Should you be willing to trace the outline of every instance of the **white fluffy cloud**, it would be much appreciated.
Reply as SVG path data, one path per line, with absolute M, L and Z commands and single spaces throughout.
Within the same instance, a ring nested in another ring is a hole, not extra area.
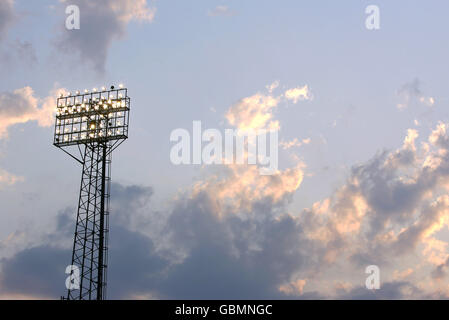
M 56 98 L 58 94 L 62 89 L 57 89 L 53 91 L 51 95 L 43 99 L 36 97 L 32 88 L 27 86 L 23 88 L 17 89 L 12 92 L 5 92 L 0 94 L 0 139 L 7 137 L 7 128 L 13 125 L 24 123 L 31 121 L 37 121 L 39 126 L 47 127 L 52 125 L 56 102 Z
M 288 100 L 293 101 L 293 103 L 297 103 L 298 101 L 305 100 L 309 100 L 312 98 L 311 93 L 308 86 L 306 85 L 302 87 L 298 87 L 290 89 L 285 92 L 285 98 Z
M 271 130 L 276 130 L 280 128 L 279 121 L 273 119 L 274 117 L 273 110 L 278 107 L 281 102 L 290 101 L 294 103 L 303 100 L 310 100 L 312 97 L 308 86 L 298 87 L 286 90 L 285 93 L 278 96 L 274 96 L 273 91 L 279 86 L 279 82 L 277 81 L 272 84 L 267 86 L 268 94 L 262 93 L 257 93 L 251 96 L 242 99 L 232 106 L 229 109 L 225 116 L 231 126 L 232 125 L 244 131 L 247 130 L 256 130 L 260 129 Z
M 5 186 L 13 185 L 14 184 L 18 182 L 23 181 L 23 177 L 19 177 L 12 174 L 0 168 L 0 189 Z

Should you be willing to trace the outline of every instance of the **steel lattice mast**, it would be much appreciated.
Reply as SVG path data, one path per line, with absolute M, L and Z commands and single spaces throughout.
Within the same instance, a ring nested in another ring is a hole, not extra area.
M 128 136 L 130 101 L 126 88 L 115 89 L 112 85 L 111 90 L 105 90 L 72 94 L 58 98 L 55 128 L 54 144 L 82 164 L 82 172 L 75 231 L 72 256 L 72 268 L 76 268 L 79 272 L 79 288 L 68 289 L 67 299 L 72 300 L 96 299 L 101 300 L 106 298 L 108 247 L 110 186 L 110 176 L 112 151 L 120 145 Z

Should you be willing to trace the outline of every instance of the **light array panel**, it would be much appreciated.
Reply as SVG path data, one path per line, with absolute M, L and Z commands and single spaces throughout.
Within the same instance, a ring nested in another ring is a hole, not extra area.
M 75 95 L 60 96 L 57 100 L 57 110 L 55 127 L 54 144 L 60 147 L 81 144 L 104 142 L 109 141 L 128 138 L 128 134 L 130 99 L 127 95 L 127 88 L 113 89 L 110 90 L 106 90 L 81 94 L 77 92 Z

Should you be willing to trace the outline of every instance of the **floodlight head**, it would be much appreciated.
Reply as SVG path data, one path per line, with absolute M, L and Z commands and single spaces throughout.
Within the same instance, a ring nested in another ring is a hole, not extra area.
M 112 85 L 111 90 L 96 91 L 82 94 L 78 92 L 74 95 L 60 96 L 57 100 L 57 110 L 55 126 L 54 145 L 58 147 L 64 147 L 85 144 L 87 145 L 92 144 L 106 143 L 110 141 L 127 139 L 128 133 L 130 102 L 126 88 L 116 89 Z

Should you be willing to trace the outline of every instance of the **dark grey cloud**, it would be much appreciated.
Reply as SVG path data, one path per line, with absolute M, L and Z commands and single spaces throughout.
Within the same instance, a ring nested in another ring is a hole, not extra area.
M 1 49 L 0 54 L 0 71 L 6 72 L 13 69 L 11 65 L 12 63 L 15 68 L 16 63 L 20 63 L 21 65 L 32 66 L 37 62 L 37 58 L 35 50 L 32 44 L 28 41 L 24 41 L 17 39 L 14 41 L 6 41 L 9 28 L 14 24 L 19 17 L 14 9 L 14 0 L 2 0 L 0 3 L 0 45 Z
M 312 254 L 306 250 L 311 247 L 305 239 L 302 229 L 297 220 L 287 215 L 283 215 L 276 220 L 268 211 L 254 212 L 254 218 L 246 219 L 236 216 L 219 218 L 215 215 L 212 198 L 206 193 L 201 193 L 196 198 L 181 201 L 174 210 L 170 219 L 171 233 L 176 244 L 187 250 L 188 254 L 186 259 L 181 263 L 173 266 L 169 275 L 160 290 L 168 296 L 176 298 L 211 299 L 223 299 L 278 298 L 282 296 L 278 290 L 279 284 L 289 280 L 293 273 L 297 272 L 308 264 L 307 258 L 312 260 Z
M 81 61 L 90 63 L 98 73 L 104 73 L 109 49 L 114 41 L 121 39 L 125 36 L 128 22 L 134 19 L 137 20 L 150 21 L 154 18 L 155 9 L 149 8 L 145 0 L 98 0 L 94 1 L 84 0 L 74 0 L 69 2 L 65 1 L 60 5 L 61 12 L 65 15 L 65 8 L 69 5 L 75 5 L 79 7 L 80 13 L 80 29 L 67 30 L 64 22 L 59 36 L 55 44 L 57 48 L 69 54 L 76 54 Z
M 2 269 L 0 275 L 0 293 L 7 294 L 17 294 L 34 295 L 40 298 L 58 298 L 62 295 L 66 276 L 64 272 L 67 265 L 67 250 L 45 244 L 20 251 L 12 257 L 1 261 Z
M 400 158 L 399 151 L 378 153 L 370 161 L 354 167 L 346 185 L 333 196 L 326 210 L 315 207 L 305 210 L 297 217 L 286 214 L 289 196 L 275 202 L 271 197 L 249 198 L 251 206 L 240 206 L 234 202 L 224 210 L 212 186 L 178 197 L 167 212 L 154 212 L 151 207 L 152 187 L 112 185 L 109 287 L 109 298 L 131 298 L 136 296 L 183 299 L 244 299 L 333 297 L 331 293 L 310 292 L 302 288 L 288 296 L 280 291 L 280 286 L 293 284 L 300 279 L 322 279 L 331 268 L 338 265 L 349 273 L 353 270 L 363 270 L 368 265 L 375 264 L 384 270 L 400 257 L 415 248 L 449 206 L 449 197 L 444 196 L 430 201 L 423 196 L 443 186 L 448 176 L 448 153 L 436 152 L 430 155 L 438 158 L 434 166 L 423 166 L 414 155 L 412 161 L 393 161 Z M 38 250 L 55 272 L 68 263 L 70 247 L 65 248 L 66 263 L 57 260 L 63 255 L 46 253 L 53 252 L 56 239 L 48 240 L 42 246 L 25 250 L 2 262 L 2 279 L 19 279 L 22 272 L 29 272 L 29 284 L 39 284 L 40 269 L 48 266 L 37 263 L 35 270 L 22 269 L 14 266 L 22 260 L 31 264 L 39 256 L 32 250 Z M 444 293 L 424 294 L 409 282 L 384 282 L 379 290 L 371 292 L 364 287 L 338 292 L 336 297 L 348 299 L 396 299 L 420 297 L 444 297 Z M 339 229 L 336 223 L 344 223 L 350 214 L 354 215 L 356 199 L 366 201 L 366 211 L 363 216 L 364 225 L 354 237 L 347 237 Z M 73 238 L 68 226 L 73 228 L 74 215 L 68 210 L 58 218 L 57 227 L 62 232 L 56 238 Z M 441 128 L 432 133 L 431 145 L 436 148 L 446 148 L 446 131 Z M 389 241 L 379 242 L 376 237 L 389 231 L 388 224 L 403 231 Z M 0 286 L 11 292 L 29 293 L 27 287 L 12 281 Z M 59 285 L 44 288 L 40 293 L 55 296 L 64 292 L 63 281 Z M 414 168 L 414 180 L 402 180 L 401 170 Z M 444 276 L 447 266 L 441 266 L 432 273 L 435 278 Z M 48 272 L 45 281 L 61 282 L 56 274 L 53 279 Z M 336 261 L 332 256 L 343 257 Z M 330 282 L 336 279 L 329 275 Z
M 6 35 L 9 27 L 11 26 L 15 19 L 15 14 L 13 6 L 13 0 L 4 0 L 0 1 L 0 42 Z
M 259 206 L 266 211 L 257 212 L 253 219 L 244 219 L 235 215 L 219 220 L 212 205 L 213 201 L 208 194 L 201 194 L 194 198 L 179 200 L 172 212 L 165 229 L 173 246 L 181 249 L 186 257 L 178 261 L 173 260 L 171 254 L 162 250 L 157 250 L 152 236 L 130 230 L 126 224 L 127 218 L 122 216 L 132 215 L 147 203 L 152 194 L 152 189 L 134 186 L 128 187 L 114 184 L 112 193 L 116 199 L 111 214 L 110 260 L 108 293 L 110 298 L 129 298 L 139 294 L 155 293 L 156 297 L 169 298 L 209 298 L 214 299 L 223 298 L 283 298 L 278 289 L 279 284 L 288 281 L 292 275 L 309 263 L 312 255 L 306 251 L 310 247 L 297 220 L 287 215 L 276 218 L 270 215 L 269 208 L 266 204 Z M 12 257 L 2 261 L 2 290 L 24 294 L 37 294 L 57 297 L 64 293 L 64 267 L 69 264 L 70 247 L 62 249 L 53 247 L 50 243 L 57 242 L 54 238 L 48 239 L 48 243 L 38 247 L 24 250 Z M 70 210 L 65 210 L 58 216 L 57 227 L 61 232 L 60 237 L 71 237 L 70 227 L 74 225 L 74 216 L 70 217 Z M 26 271 L 28 285 L 18 281 Z M 25 262 L 29 267 L 16 267 Z M 316 297 L 317 293 L 310 293 L 308 297 Z M 41 282 L 50 284 L 45 286 Z
M 449 258 L 447 258 L 447 260 L 443 263 L 437 266 L 432 272 L 432 278 L 438 280 L 444 279 L 446 277 L 448 269 L 449 269 Z
M 422 296 L 422 292 L 412 284 L 408 282 L 388 282 L 386 283 L 382 283 L 380 289 L 376 290 L 369 290 L 364 287 L 358 287 L 351 290 L 345 294 L 340 297 L 341 299 L 352 300 L 393 300 L 417 298 L 417 297 Z

